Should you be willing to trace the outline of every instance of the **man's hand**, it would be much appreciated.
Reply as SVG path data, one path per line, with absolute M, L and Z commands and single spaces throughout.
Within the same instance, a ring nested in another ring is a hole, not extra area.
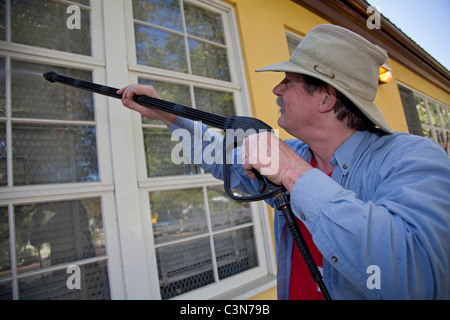
M 116 92 L 122 95 L 122 104 L 126 107 L 130 109 L 138 112 L 148 119 L 156 120 L 160 120 L 164 122 L 168 127 L 176 120 L 177 116 L 172 114 L 167 113 L 159 110 L 149 108 L 141 105 L 137 103 L 133 100 L 133 95 L 143 95 L 159 99 L 161 99 L 160 95 L 156 91 L 151 85 L 132 84 L 121 89 Z
M 291 191 L 296 181 L 307 171 L 313 168 L 292 150 L 287 144 L 274 134 L 269 132 L 250 135 L 244 139 L 241 150 L 241 154 L 243 169 L 250 178 L 255 179 L 257 175 L 252 171 L 255 169 L 272 182 L 279 185 L 283 185 L 288 191 Z

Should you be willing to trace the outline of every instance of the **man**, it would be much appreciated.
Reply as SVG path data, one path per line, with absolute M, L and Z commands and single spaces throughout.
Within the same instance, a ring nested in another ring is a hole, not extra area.
M 337 26 L 324 24 L 314 28 L 305 36 L 288 61 L 268 66 L 257 71 L 285 72 L 286 78 L 272 90 L 281 109 L 278 125 L 297 138 L 279 142 L 277 170 L 265 176 L 276 184 L 284 185 L 290 194 L 291 207 L 319 264 L 323 264 L 324 281 L 333 299 L 450 299 L 450 243 L 449 239 L 450 223 L 450 162 L 445 152 L 435 143 L 427 139 L 403 133 L 393 132 L 373 102 L 377 91 L 379 68 L 387 59 L 386 52 L 353 32 Z M 304 269 L 281 214 L 276 211 L 274 224 L 277 255 L 278 299 L 318 299 L 316 289 Z M 270 147 L 278 137 L 260 134 L 249 136 L 238 153 L 244 164 L 235 164 L 232 177 L 233 187 L 250 190 L 255 187 L 253 169 L 260 171 L 265 167 L 259 162 L 247 160 L 257 158 L 250 147 L 256 145 Z M 134 94 L 144 94 L 159 97 L 153 88 L 135 85 L 121 89 L 124 105 L 152 119 L 161 119 L 170 129 L 185 128 L 191 131 L 200 124 L 139 106 L 131 100 Z M 218 178 L 223 178 L 220 166 L 203 164 L 203 168 Z M 204 135 L 214 135 L 201 126 Z

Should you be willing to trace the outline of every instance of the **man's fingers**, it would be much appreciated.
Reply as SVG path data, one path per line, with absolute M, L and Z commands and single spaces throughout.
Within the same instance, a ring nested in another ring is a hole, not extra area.
M 249 136 L 248 136 L 244 138 L 241 148 L 241 154 L 242 166 L 244 170 L 245 173 L 252 179 L 256 179 L 256 176 L 253 170 L 254 168 L 251 161 L 250 162 L 251 151 L 249 146 L 250 146 Z

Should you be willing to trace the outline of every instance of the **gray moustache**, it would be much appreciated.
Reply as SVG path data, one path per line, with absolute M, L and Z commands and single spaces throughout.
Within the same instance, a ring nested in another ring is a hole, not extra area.
M 281 96 L 278 96 L 276 99 L 276 101 L 277 105 L 282 109 L 280 110 L 285 110 L 285 107 L 283 99 Z

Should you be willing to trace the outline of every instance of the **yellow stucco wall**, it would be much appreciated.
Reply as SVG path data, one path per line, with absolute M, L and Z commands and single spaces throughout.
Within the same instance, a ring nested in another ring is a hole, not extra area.
M 327 22 L 289 0 L 234 0 L 229 2 L 234 4 L 238 22 L 238 28 L 240 33 L 241 47 L 246 69 L 246 73 L 253 115 L 266 122 L 274 128 L 278 128 L 277 121 L 278 108 L 275 104 L 275 97 L 271 90 L 285 77 L 283 73 L 258 73 L 254 71 L 266 65 L 290 59 L 285 33 L 286 30 L 291 30 L 303 36 L 311 29 L 318 24 Z
M 289 54 L 285 33 L 286 29 L 302 36 L 318 24 L 328 22 L 290 0 L 223 0 L 234 6 L 237 20 L 242 53 L 244 61 L 251 106 L 253 116 L 262 120 L 277 129 L 278 108 L 275 103 L 275 97 L 271 90 L 284 78 L 284 74 L 272 72 L 256 73 L 255 70 L 270 64 L 288 60 Z M 393 80 L 387 84 L 380 85 L 375 102 L 392 128 L 397 131 L 408 131 L 399 92 L 397 86 L 398 81 L 450 106 L 450 95 L 436 87 L 395 61 L 391 61 Z M 254 297 L 253 299 L 276 299 L 276 289 L 273 288 Z M 290 137 L 284 132 L 280 130 L 280 137 L 285 138 Z M 273 210 L 269 208 L 270 217 L 273 221 Z

